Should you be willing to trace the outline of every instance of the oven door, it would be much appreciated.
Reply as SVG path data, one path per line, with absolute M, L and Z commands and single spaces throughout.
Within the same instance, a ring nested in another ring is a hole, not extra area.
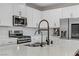
M 23 26 L 27 25 L 27 18 L 17 16 L 13 16 L 13 26 Z

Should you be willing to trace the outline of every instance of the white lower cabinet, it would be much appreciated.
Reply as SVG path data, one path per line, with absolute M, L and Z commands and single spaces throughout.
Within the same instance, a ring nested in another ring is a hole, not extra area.
M 12 26 L 12 5 L 11 4 L 3 3 L 1 4 L 0 5 L 0 26 Z
M 17 44 L 17 39 L 13 38 L 8 38 L 10 39 L 4 39 L 0 40 L 0 46 L 12 45 Z

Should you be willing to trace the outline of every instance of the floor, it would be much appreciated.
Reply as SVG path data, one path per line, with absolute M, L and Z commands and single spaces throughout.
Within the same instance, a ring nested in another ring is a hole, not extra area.
M 65 39 L 61 39 L 57 37 L 56 39 L 56 37 L 52 37 L 52 39 L 54 42 L 55 43 L 49 46 L 46 45 L 45 47 L 27 47 L 23 45 L 25 44 L 17 45 L 11 45 L 0 47 L 0 56 L 74 56 L 75 52 L 79 49 L 79 40 L 71 39 L 69 40 Z

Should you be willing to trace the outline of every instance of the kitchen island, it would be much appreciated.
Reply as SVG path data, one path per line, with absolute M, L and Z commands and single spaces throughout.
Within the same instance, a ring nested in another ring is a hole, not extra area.
M 17 44 L 14 45 L 11 45 L 0 47 L 0 56 L 74 56 L 76 51 L 79 49 L 79 40 L 75 40 L 74 38 L 74 40 L 70 39 L 71 40 L 57 38 L 55 37 L 54 37 L 51 39 L 55 42 L 53 44 L 49 46 L 49 45 L 44 46 L 46 47 L 30 47 L 24 46 L 24 44 L 15 45 Z

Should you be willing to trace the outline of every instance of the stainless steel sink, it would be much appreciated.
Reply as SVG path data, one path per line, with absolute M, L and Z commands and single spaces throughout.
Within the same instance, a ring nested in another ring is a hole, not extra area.
M 27 44 L 23 46 L 34 47 L 40 47 L 41 46 L 42 47 L 46 45 L 48 43 L 44 42 L 40 43 L 41 42 L 36 42 L 32 44 Z

